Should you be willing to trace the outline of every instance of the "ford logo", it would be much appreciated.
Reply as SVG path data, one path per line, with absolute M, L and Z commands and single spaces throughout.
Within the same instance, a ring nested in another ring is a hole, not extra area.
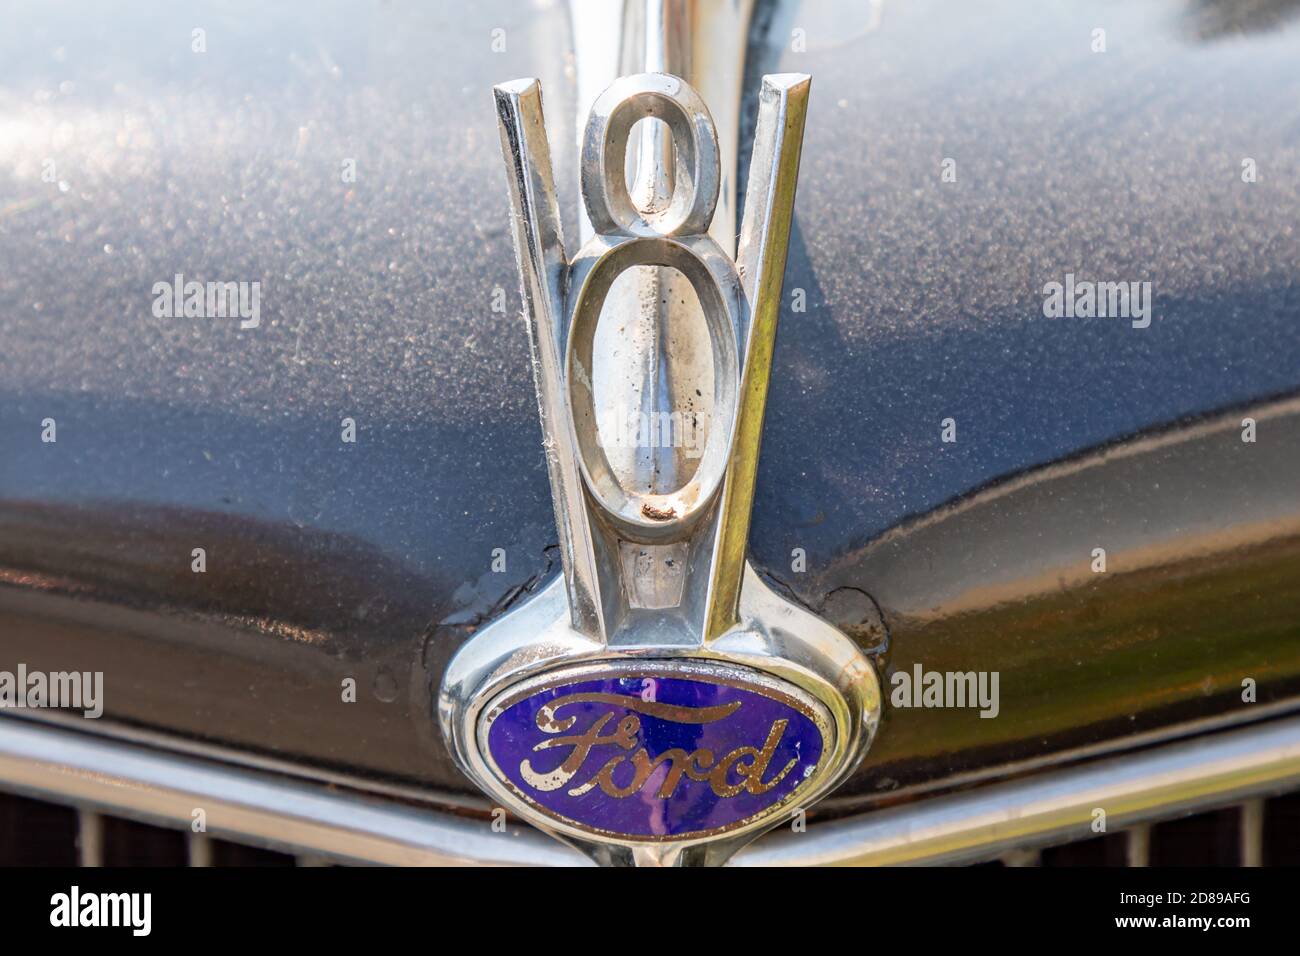
M 814 778 L 826 750 L 829 721 L 819 704 L 765 676 L 748 679 L 703 667 L 690 675 L 648 669 L 576 679 L 572 674 L 507 692 L 486 713 L 481 733 L 492 770 L 515 795 L 548 816 L 584 831 L 640 840 L 690 839 L 734 830 L 795 804 L 800 790 Z

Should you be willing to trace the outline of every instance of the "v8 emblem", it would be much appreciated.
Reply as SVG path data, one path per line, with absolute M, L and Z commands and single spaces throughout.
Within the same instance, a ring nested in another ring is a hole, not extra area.
M 795 809 L 805 809 L 853 770 L 868 746 L 879 716 L 879 681 L 863 653 L 842 632 L 768 588 L 746 561 L 746 546 L 810 81 L 800 74 L 764 77 L 746 203 L 735 261 L 709 233 L 722 178 L 717 137 L 709 111 L 688 83 L 667 74 L 642 74 L 617 80 L 593 105 L 580 151 L 581 191 L 591 235 L 571 259 L 564 248 L 538 82 L 524 79 L 496 87 L 496 103 L 510 185 L 514 236 L 564 573 L 535 598 L 474 636 L 453 658 L 442 687 L 438 713 L 455 758 L 480 786 L 515 812 L 606 863 L 716 863 Z M 659 186 L 635 201 L 626 179 L 633 128 L 647 118 L 660 123 Z M 631 429 L 634 448 L 614 448 L 609 425 L 629 412 L 653 427 Z M 688 455 L 662 437 L 688 418 L 703 436 Z M 633 304 L 617 293 L 624 275 L 655 269 Z M 672 317 L 688 290 L 694 296 L 700 321 Z

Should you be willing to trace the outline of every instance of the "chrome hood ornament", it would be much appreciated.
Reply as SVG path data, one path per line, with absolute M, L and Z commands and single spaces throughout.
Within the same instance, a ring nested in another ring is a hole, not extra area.
M 564 573 L 529 601 L 475 635 L 449 664 L 438 703 L 443 732 L 459 765 L 499 804 L 602 862 L 661 865 L 721 863 L 740 846 L 823 797 L 857 765 L 870 743 L 880 713 L 879 683 L 866 655 L 837 628 L 772 591 L 746 561 L 746 545 L 810 81 L 806 75 L 764 76 L 738 254 L 734 262 L 709 233 L 722 179 L 717 135 L 707 107 L 687 82 L 666 73 L 645 73 L 619 79 L 594 102 L 581 146 L 581 190 L 592 235 L 570 260 L 564 248 L 538 81 L 519 80 L 496 87 L 495 95 L 513 210 L 514 236 Z M 634 202 L 625 174 L 632 127 L 647 116 L 667 125 L 674 149 L 649 149 L 672 163 L 649 163 L 659 186 Z M 615 282 L 637 271 L 652 270 L 649 321 Z M 699 309 L 670 328 L 661 327 L 656 296 L 686 298 L 689 285 Z

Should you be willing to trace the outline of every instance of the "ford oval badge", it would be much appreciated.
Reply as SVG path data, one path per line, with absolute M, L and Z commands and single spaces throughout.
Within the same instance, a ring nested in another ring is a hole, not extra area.
M 559 821 L 589 832 L 648 840 L 692 838 L 722 834 L 796 802 L 802 785 L 813 777 L 827 748 L 831 724 L 822 706 L 762 679 L 702 667 L 683 675 L 647 668 L 583 678 L 569 674 L 510 691 L 486 712 L 482 731 L 491 768 L 523 801 Z

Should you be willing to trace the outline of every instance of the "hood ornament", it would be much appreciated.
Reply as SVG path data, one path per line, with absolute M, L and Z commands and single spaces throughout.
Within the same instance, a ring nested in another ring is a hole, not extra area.
M 564 573 L 532 599 L 475 635 L 450 662 L 438 701 L 442 730 L 458 763 L 489 795 L 511 811 L 606 864 L 722 864 L 737 848 L 825 795 L 857 765 L 872 740 L 880 708 L 878 677 L 861 650 L 837 628 L 771 590 L 746 561 L 746 545 L 810 81 L 799 73 L 764 76 L 738 254 L 734 262 L 708 233 L 722 183 L 717 135 L 705 103 L 685 81 L 659 72 L 620 78 L 595 101 L 581 147 L 581 192 L 593 235 L 570 261 L 564 249 L 538 81 L 518 80 L 494 88 L 510 190 L 515 242 Z M 654 267 L 656 277 L 648 287 L 666 295 L 694 291 L 703 328 L 636 326 L 612 290 L 627 271 Z M 665 123 L 673 143 L 654 173 L 666 186 L 651 201 L 634 202 L 625 178 L 632 127 L 647 116 Z M 702 438 L 687 450 L 665 437 L 675 423 Z M 615 428 L 627 411 L 664 428 Z M 631 450 L 617 439 L 636 433 Z

